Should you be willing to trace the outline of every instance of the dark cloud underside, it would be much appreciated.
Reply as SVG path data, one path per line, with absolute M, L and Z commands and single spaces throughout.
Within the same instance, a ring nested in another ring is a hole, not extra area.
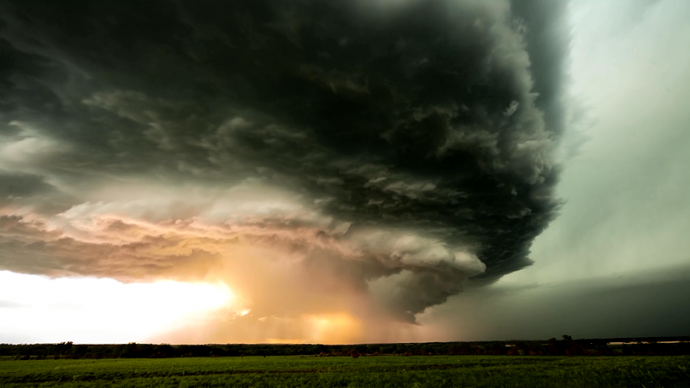
M 253 180 L 294 193 L 330 222 L 255 220 L 251 230 L 309 230 L 309 239 L 289 237 L 289 251 L 304 252 L 307 267 L 324 258 L 343 271 L 356 285 L 402 273 L 410 273 L 395 287 L 392 309 L 414 315 L 460 291 L 465 278 L 482 271 L 462 261 L 459 256 L 477 257 L 487 267 L 475 280 L 488 283 L 530 264 L 528 255 L 531 242 L 553 219 L 558 203 L 552 193 L 559 171 L 553 160 L 554 145 L 562 131 L 561 82 L 567 40 L 561 26 L 565 3 L 544 1 L 261 1 L 243 2 L 197 1 L 32 1 L 0 2 L 0 132 L 6 156 L 0 157 L 1 199 L 11 206 L 22 197 L 56 190 L 55 209 L 70 200 L 74 206 L 90 201 L 79 196 L 115 182 L 135 179 L 212 188 L 232 187 Z M 103 246 L 111 252 L 97 257 L 79 253 L 87 249 L 58 239 L 45 242 L 59 245 L 47 259 L 35 249 L 3 234 L 1 267 L 47 273 L 46 261 L 59 268 L 81 259 L 76 273 L 121 276 L 125 270 L 101 259 L 118 253 L 128 258 L 127 246 Z M 216 261 L 216 252 L 197 252 L 175 260 L 166 255 L 153 265 L 156 269 L 194 260 Z M 337 249 L 343 244 L 353 248 L 357 261 Z M 277 232 L 251 241 L 280 240 Z M 16 262 L 23 250 L 36 259 Z M 413 235 L 415 244 L 401 244 L 402 236 Z

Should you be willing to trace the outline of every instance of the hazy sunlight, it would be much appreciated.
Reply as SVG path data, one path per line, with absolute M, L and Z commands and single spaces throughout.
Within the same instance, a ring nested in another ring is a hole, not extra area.
M 42 276 L 18 274 L 0 270 L 0 302 L 12 310 L 12 314 L 0 319 L 0 331 L 12 337 L 16 332 L 18 342 L 50 342 L 73 341 L 77 343 L 120 343 L 134 341 L 144 341 L 150 336 L 189 322 L 223 306 L 233 301 L 235 297 L 231 290 L 223 284 L 185 283 L 166 281 L 126 284 L 110 279 L 84 278 L 66 278 L 50 279 Z

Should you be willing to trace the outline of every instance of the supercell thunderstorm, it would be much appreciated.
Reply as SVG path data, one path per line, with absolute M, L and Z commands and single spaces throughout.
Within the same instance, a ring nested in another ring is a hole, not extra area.
M 416 315 L 469 287 L 484 285 L 530 265 L 529 246 L 555 216 L 560 201 L 553 195 L 559 169 L 553 154 L 562 130 L 561 86 L 563 54 L 568 43 L 559 29 L 565 5 L 547 1 L 362 1 L 327 0 L 224 2 L 179 0 L 135 2 L 51 1 L 0 1 L 0 269 L 53 276 L 84 275 L 122 279 L 204 279 L 216 276 L 245 289 L 248 298 L 268 315 L 316 311 L 332 303 L 361 316 L 360 304 L 375 306 L 397 321 L 414 322 Z M 286 292 L 295 302 L 271 304 L 254 281 Z

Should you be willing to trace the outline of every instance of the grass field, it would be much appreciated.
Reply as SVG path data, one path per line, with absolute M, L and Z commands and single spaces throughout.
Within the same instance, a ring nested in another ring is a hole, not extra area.
M 493 356 L 387 356 L 351 358 L 347 357 L 323 357 L 278 356 L 266 358 L 258 357 L 143 359 L 65 360 L 0 361 L 0 387 L 102 387 L 346 387 L 587 387 L 690 387 L 690 356 L 614 357 L 539 357 Z

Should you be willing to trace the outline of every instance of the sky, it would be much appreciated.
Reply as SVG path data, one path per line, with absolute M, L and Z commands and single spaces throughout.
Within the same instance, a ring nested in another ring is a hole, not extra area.
M 690 259 L 685 231 L 690 229 L 690 110 L 690 35 L 690 3 L 682 0 L 595 1 L 499 0 L 256 1 L 244 4 L 211 1 L 61 2 L 0 0 L 0 342 L 331 343 L 544 339 L 568 334 L 579 338 L 687 335 L 690 319 Z

